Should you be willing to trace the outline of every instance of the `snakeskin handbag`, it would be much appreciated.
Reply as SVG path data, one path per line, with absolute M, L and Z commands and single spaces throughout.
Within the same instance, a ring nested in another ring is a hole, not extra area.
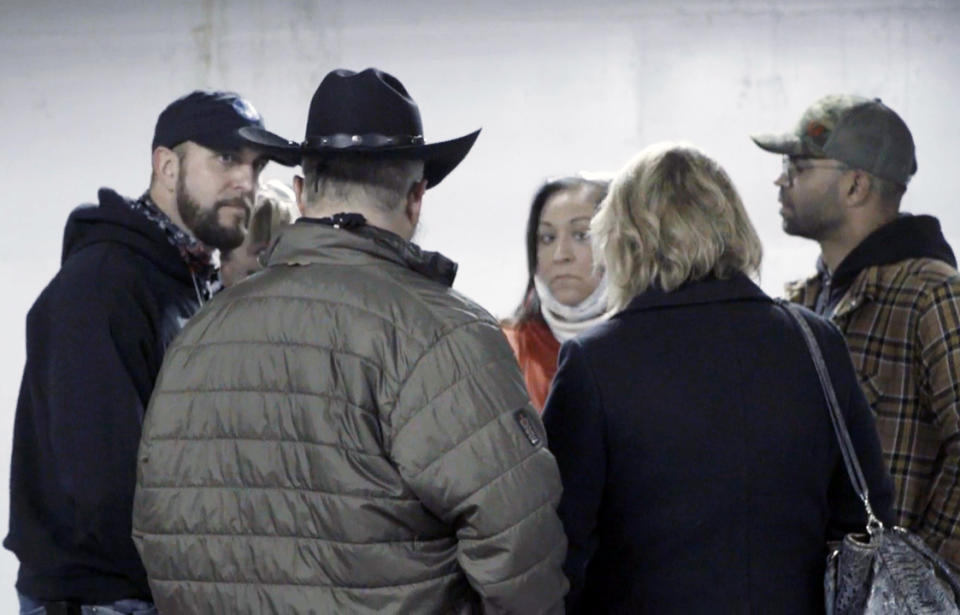
M 830 411 L 831 420 L 848 474 L 855 491 L 863 502 L 867 513 L 866 533 L 848 534 L 838 543 L 830 546 L 825 575 L 825 603 L 827 615 L 931 615 L 960 614 L 960 584 L 948 567 L 921 539 L 900 527 L 886 528 L 875 516 L 870 506 L 868 488 L 842 416 L 823 356 L 808 324 L 797 308 L 785 301 L 779 300 L 780 304 L 800 327 L 812 358 Z

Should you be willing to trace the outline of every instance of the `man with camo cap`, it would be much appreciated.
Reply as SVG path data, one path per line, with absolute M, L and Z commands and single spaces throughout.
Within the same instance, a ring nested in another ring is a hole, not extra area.
M 815 276 L 787 285 L 787 297 L 831 319 L 845 334 L 862 387 L 876 415 L 878 430 L 896 487 L 895 507 L 899 524 L 913 530 L 955 568 L 960 569 L 960 280 L 953 251 L 944 238 L 937 218 L 926 215 L 911 215 L 900 211 L 902 197 L 917 167 L 913 137 L 903 120 L 880 100 L 830 94 L 808 107 L 793 132 L 781 135 L 754 135 L 752 140 L 764 150 L 783 155 L 783 170 L 777 181 L 784 232 L 818 241 L 821 251 Z

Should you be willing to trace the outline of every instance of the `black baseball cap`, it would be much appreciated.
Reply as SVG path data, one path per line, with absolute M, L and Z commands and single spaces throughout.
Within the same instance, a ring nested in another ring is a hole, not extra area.
M 244 127 L 264 128 L 261 116 L 249 101 L 232 92 L 196 90 L 172 102 L 160 114 L 157 120 L 151 149 L 161 146 L 171 148 L 186 141 L 191 141 L 208 148 L 219 151 L 240 149 L 248 144 L 239 137 L 237 130 Z

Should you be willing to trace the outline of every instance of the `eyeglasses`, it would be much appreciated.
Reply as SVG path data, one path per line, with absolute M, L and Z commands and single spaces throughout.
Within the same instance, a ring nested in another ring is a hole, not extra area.
M 786 186 L 792 186 L 796 178 L 802 171 L 810 169 L 826 169 L 849 170 L 849 167 L 841 163 L 829 164 L 815 164 L 819 161 L 824 159 L 810 159 L 784 156 L 782 160 L 782 170 L 783 176 L 787 178 Z

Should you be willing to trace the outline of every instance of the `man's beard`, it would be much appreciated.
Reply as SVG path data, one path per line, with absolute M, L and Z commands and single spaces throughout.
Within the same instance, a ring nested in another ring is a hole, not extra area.
M 789 212 L 782 216 L 782 228 L 786 234 L 816 241 L 820 241 L 832 235 L 844 222 L 838 206 L 827 201 L 828 197 L 826 192 L 818 199 L 808 199 L 799 205 L 781 191 L 780 203 Z
M 238 247 L 242 244 L 248 229 L 251 213 L 252 195 L 220 200 L 216 201 L 210 209 L 203 209 L 189 194 L 185 185 L 186 173 L 181 173 L 178 179 L 176 193 L 178 211 L 186 227 L 197 239 L 208 246 L 222 250 L 230 250 Z M 245 213 L 242 225 L 231 227 L 223 226 L 219 221 L 219 211 L 224 207 L 238 207 L 242 207 Z

